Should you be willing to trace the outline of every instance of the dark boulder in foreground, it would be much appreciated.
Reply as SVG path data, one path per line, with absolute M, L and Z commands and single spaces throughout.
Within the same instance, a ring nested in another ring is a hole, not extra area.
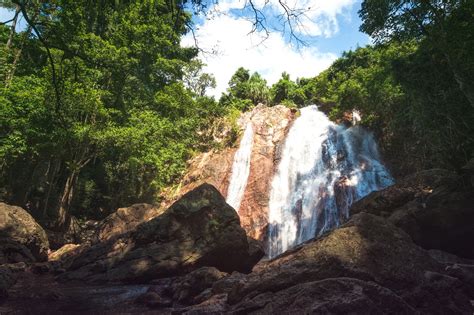
M 213 284 L 210 297 L 198 304 L 177 309 L 181 312 L 188 314 L 223 313 L 242 314 L 414 314 L 418 313 L 435 314 L 471 314 L 473 309 L 470 301 L 473 297 L 470 282 L 471 272 L 466 264 L 461 269 L 450 264 L 441 263 L 432 258 L 429 252 L 415 245 L 406 233 L 383 218 L 366 213 L 362 213 L 355 216 L 344 225 L 324 235 L 318 239 L 312 240 L 269 261 L 261 261 L 249 275 L 233 274 L 218 280 Z
M 467 313 L 472 311 L 468 290 L 461 280 L 445 273 L 445 266 L 432 259 L 428 252 L 414 244 L 406 233 L 380 217 L 364 213 L 353 216 L 348 223 L 316 240 L 311 241 L 268 262 L 262 262 L 252 273 L 237 281 L 228 290 L 227 311 L 240 313 L 273 314 L 292 312 L 299 313 L 355 313 L 359 314 L 374 313 L 413 313 L 417 312 L 436 313 Z M 203 304 L 189 309 L 202 310 Z
M 26 210 L 16 206 L 12 206 L 4 203 L 0 203 L 0 264 L 9 263 L 43 261 L 47 260 L 49 245 L 47 235 L 43 229 Z
M 250 272 L 254 264 L 263 256 L 263 251 L 258 255 L 249 252 L 249 245 L 245 231 L 241 228 L 239 218 L 235 210 L 228 205 L 220 193 L 212 185 L 204 184 L 185 195 L 168 209 L 163 214 L 137 226 L 133 231 L 93 246 L 85 250 L 70 263 L 68 271 L 61 276 L 61 280 L 78 279 L 96 282 L 140 282 L 187 273 L 204 266 L 215 267 L 221 271 L 228 272 L 236 271 L 245 272 Z
M 462 257 L 474 258 L 474 247 L 472 243 L 474 239 L 474 187 L 463 177 L 444 170 L 429 170 L 415 174 L 384 190 L 372 193 L 354 204 L 351 209 L 351 213 L 367 212 L 384 217 L 409 234 L 415 243 L 426 249 L 437 249 L 452 253 Z

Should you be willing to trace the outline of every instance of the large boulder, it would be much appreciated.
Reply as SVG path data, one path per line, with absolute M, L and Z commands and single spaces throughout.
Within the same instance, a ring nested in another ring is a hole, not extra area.
M 224 272 L 238 271 L 249 272 L 258 259 L 262 257 L 263 253 L 258 256 L 249 253 L 249 245 L 245 232 L 241 227 L 238 215 L 225 201 L 217 189 L 210 185 L 204 184 L 185 195 L 168 209 L 163 214 L 137 226 L 135 230 L 91 247 L 79 254 L 70 265 L 68 272 L 61 276 L 61 279 L 80 279 L 99 282 L 114 281 L 138 282 L 184 274 L 203 266 L 215 267 Z
M 141 223 L 146 222 L 155 217 L 163 213 L 165 209 L 148 204 L 141 203 L 143 204 L 135 204 L 129 207 L 120 208 L 115 212 L 106 217 L 100 224 L 98 228 L 98 240 L 102 242 L 132 230 Z
M 0 264 L 5 263 L 14 263 L 22 261 L 28 262 L 41 261 L 46 261 L 49 247 L 48 239 L 46 234 L 42 227 L 38 224 L 28 212 L 21 208 L 16 206 L 12 206 L 4 203 L 0 203 Z
M 412 175 L 396 184 L 381 191 L 375 192 L 355 203 L 350 210 L 352 214 L 363 212 L 374 214 L 384 217 L 409 234 L 415 243 L 427 249 L 437 249 L 452 253 L 462 257 L 474 258 L 474 247 L 469 240 L 474 239 L 474 188 L 461 177 L 451 172 L 443 170 L 429 170 Z
M 460 313 L 472 311 L 469 300 L 459 279 L 443 274 L 445 268 L 433 259 L 426 251 L 414 244 L 406 233 L 380 217 L 364 213 L 353 216 L 348 223 L 316 240 L 307 243 L 264 264 L 242 281 L 237 282 L 230 291 L 228 300 L 233 311 L 245 313 L 253 312 L 258 313 L 282 312 L 286 309 L 301 313 L 320 312 L 324 313 L 339 312 L 345 313 L 352 310 L 356 313 L 366 313 L 364 308 L 375 313 L 411 313 L 415 310 L 423 312 L 448 313 Z

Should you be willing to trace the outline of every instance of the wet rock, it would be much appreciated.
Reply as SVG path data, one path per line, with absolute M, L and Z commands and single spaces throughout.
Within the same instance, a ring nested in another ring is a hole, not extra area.
M 392 291 L 373 282 L 359 280 L 348 278 L 335 278 L 324 280 L 304 283 L 293 286 L 275 293 L 267 292 L 246 299 L 233 307 L 232 311 L 244 314 L 280 314 L 284 313 L 305 314 L 397 314 L 401 314 L 416 313 L 415 309 Z
M 13 263 L 23 261 L 27 262 L 42 261 L 47 260 L 47 256 L 49 245 L 47 237 L 45 232 L 42 228 L 33 218 L 28 212 L 21 208 L 16 206 L 11 206 L 4 203 L 0 203 L 0 263 Z
M 263 242 L 267 241 L 269 201 L 272 179 L 281 156 L 281 150 L 284 144 L 284 140 L 295 117 L 295 113 L 285 106 L 279 105 L 272 107 L 267 107 L 263 105 L 259 105 L 251 111 L 244 114 L 241 118 L 241 125 L 244 126 L 250 121 L 254 129 L 254 133 L 250 164 L 250 171 L 245 190 L 238 213 L 241 219 L 242 226 L 250 237 Z
M 377 300 L 382 301 L 387 298 L 396 310 L 408 310 L 412 308 L 429 312 L 464 312 L 470 309 L 469 300 L 459 282 L 448 281 L 444 278 L 425 278 L 426 271 L 442 274 L 443 266 L 431 258 L 427 252 L 414 244 L 406 233 L 380 217 L 364 213 L 353 216 L 348 223 L 316 240 L 309 242 L 266 263 L 235 285 L 229 294 L 229 302 L 236 309 L 244 307 L 245 312 L 251 310 L 250 304 L 257 303 L 253 311 L 270 311 L 272 306 L 265 310 L 266 303 L 256 301 L 260 299 L 274 305 L 276 312 L 291 306 L 292 297 L 284 300 L 284 296 L 288 294 L 297 298 L 302 294 L 302 301 L 308 301 L 301 305 L 299 311 L 310 312 L 314 308 L 321 310 L 316 295 L 312 295 L 317 302 L 311 301 L 300 286 L 306 283 L 341 277 L 357 279 L 364 282 L 373 282 L 387 290 L 370 286 L 374 296 L 361 297 L 361 301 L 365 300 L 360 309 L 364 307 L 375 310 L 380 304 Z M 352 305 L 352 297 L 357 301 L 353 292 L 354 282 L 349 284 L 337 283 L 333 292 L 326 293 L 337 301 L 338 292 L 344 296 L 348 295 L 348 305 Z M 284 292 L 280 298 L 272 298 L 277 292 Z M 325 287 L 315 283 L 315 291 Z M 330 309 L 337 313 L 336 303 Z M 400 302 L 397 296 L 402 298 L 405 303 Z M 371 299 L 370 304 L 366 299 Z M 291 288 L 297 286 L 296 290 Z
M 474 246 L 465 240 L 474 239 L 474 188 L 464 184 L 462 178 L 451 172 L 443 170 L 430 170 L 413 175 L 386 189 L 373 193 L 357 202 L 351 207 L 351 213 L 367 212 L 385 217 L 394 224 L 409 234 L 415 243 L 427 249 L 437 249 L 468 258 L 474 258 Z
M 146 222 L 155 217 L 163 213 L 164 209 L 148 204 L 136 204 L 129 207 L 120 208 L 115 212 L 111 214 L 102 221 L 99 226 L 98 241 L 102 242 L 132 230 L 140 224 Z
M 135 300 L 135 303 L 140 304 L 146 305 L 147 307 L 154 308 L 159 308 L 168 307 L 172 305 L 172 301 L 170 299 L 162 298 L 158 293 L 151 291 L 147 292 L 140 296 Z
M 138 282 L 184 274 L 204 266 L 213 267 L 225 272 L 239 271 L 250 272 L 249 264 L 250 260 L 249 247 L 245 231 L 240 227 L 238 214 L 225 201 L 218 191 L 212 185 L 204 184 L 184 196 L 161 215 L 147 222 L 141 224 L 133 231 L 103 243 L 92 246 L 77 256 L 65 274 L 61 275 L 61 280 L 74 279 L 80 279 L 98 282 L 115 281 Z
M 171 289 L 173 293 L 173 300 L 185 305 L 194 304 L 194 299 L 204 291 L 207 289 L 211 288 L 214 283 L 220 279 L 225 277 L 228 273 L 221 272 L 217 269 L 213 267 L 203 267 L 188 274 L 176 281 L 172 283 Z M 201 300 L 203 297 L 200 297 Z

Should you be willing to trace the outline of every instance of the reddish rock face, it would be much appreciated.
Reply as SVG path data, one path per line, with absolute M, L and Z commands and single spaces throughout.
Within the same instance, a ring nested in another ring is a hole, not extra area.
M 195 157 L 188 162 L 189 165 L 184 178 L 177 188 L 169 188 L 164 194 L 164 199 L 160 206 L 161 209 L 166 209 L 175 201 L 188 192 L 194 189 L 205 182 L 212 185 L 224 196 L 226 196 L 232 170 L 233 158 L 237 148 L 227 148 L 221 151 L 212 151 L 200 154 Z
M 256 108 L 242 117 L 243 120 L 252 122 L 254 129 L 254 138 L 250 166 L 250 171 L 244 195 L 238 212 L 241 220 L 241 224 L 249 236 L 262 241 L 266 241 L 266 235 L 268 224 L 269 198 L 272 179 L 279 161 L 285 137 L 294 118 L 294 112 L 282 105 L 273 107 L 257 106 Z
M 240 209 L 236 209 L 239 213 L 241 224 L 248 236 L 265 242 L 268 223 L 268 205 L 272 179 L 280 158 L 280 152 L 283 146 L 285 138 L 291 124 L 295 117 L 295 112 L 281 105 L 270 107 L 259 105 L 251 111 L 245 113 L 240 117 L 238 124 L 243 131 L 248 122 L 252 122 L 254 132 L 250 166 L 250 172 Z M 185 193 L 205 182 L 215 186 L 223 196 L 227 196 L 228 187 L 232 172 L 233 160 L 238 147 L 238 142 L 235 148 L 227 148 L 221 151 L 212 151 L 198 155 L 190 161 L 187 173 L 177 190 L 167 192 L 168 197 L 162 204 L 163 209 Z

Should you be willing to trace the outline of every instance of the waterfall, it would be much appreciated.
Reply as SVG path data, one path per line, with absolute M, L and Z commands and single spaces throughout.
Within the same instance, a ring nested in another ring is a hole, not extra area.
M 232 168 L 232 172 L 227 195 L 226 202 L 237 211 L 239 210 L 241 201 L 243 197 L 247 183 L 247 181 L 250 171 L 250 163 L 253 140 L 253 128 L 250 121 L 246 126 L 239 148 L 235 154 Z
M 373 191 L 382 189 L 392 184 L 393 180 L 381 162 L 377 146 L 372 135 L 359 126 L 347 128 L 333 124 L 325 114 L 319 111 L 315 105 L 301 109 L 301 115 L 296 119 L 287 136 L 282 153 L 281 160 L 272 182 L 269 205 L 269 245 L 268 256 L 272 258 L 290 248 L 340 225 L 349 215 L 349 208 L 352 203 Z

